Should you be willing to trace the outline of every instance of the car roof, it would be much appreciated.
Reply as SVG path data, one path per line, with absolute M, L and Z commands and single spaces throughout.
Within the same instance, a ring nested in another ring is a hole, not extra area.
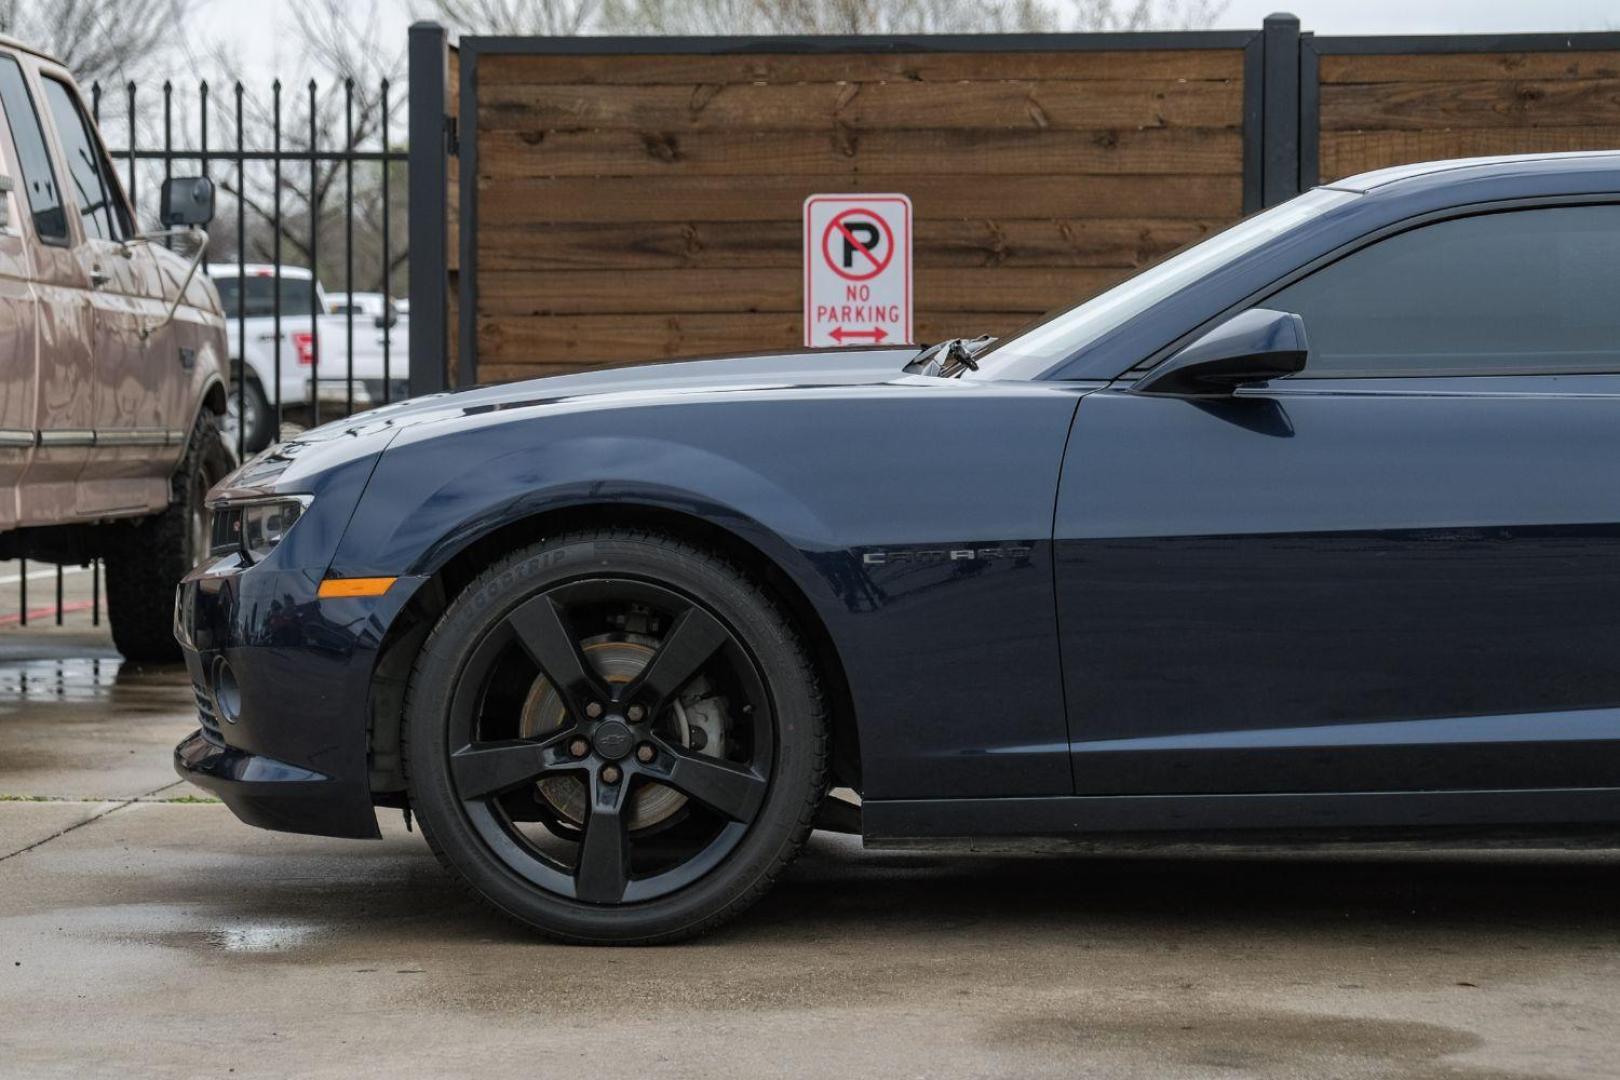
M 61 61 L 54 56 L 26 43 L 5 34 L 0 34 L 0 48 L 25 52 L 39 58 L 61 66 Z
M 1400 165 L 1366 172 L 1335 181 L 1323 186 L 1365 194 L 1381 189 L 1447 174 L 1447 179 L 1467 179 L 1471 175 L 1487 175 L 1498 172 L 1510 171 L 1522 175 L 1549 175 L 1610 170 L 1620 171 L 1620 151 L 1577 151 L 1549 153 L 1477 157 L 1429 161 Z

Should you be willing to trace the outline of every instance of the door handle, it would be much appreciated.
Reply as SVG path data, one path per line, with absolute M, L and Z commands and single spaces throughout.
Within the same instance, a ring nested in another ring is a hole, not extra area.
M 93 266 L 90 271 L 89 277 L 93 288 L 99 289 L 104 287 L 111 281 L 111 275 L 106 272 L 99 266 Z

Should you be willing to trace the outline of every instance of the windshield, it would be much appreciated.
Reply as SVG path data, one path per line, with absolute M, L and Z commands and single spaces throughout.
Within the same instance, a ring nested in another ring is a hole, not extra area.
M 1211 272 L 1336 205 L 1357 197 L 1356 193 L 1320 187 L 1269 210 L 1243 220 L 1213 236 L 1181 251 L 1109 290 L 1077 306 L 1048 317 L 1004 341 L 978 358 L 981 378 L 1034 377 L 1065 360 L 1125 322 Z
M 314 312 L 313 282 L 306 278 L 282 277 L 280 281 L 280 312 L 283 317 L 308 316 Z M 246 277 L 246 317 L 271 317 L 277 312 L 276 295 L 276 277 L 267 274 Z M 242 279 L 232 276 L 221 276 L 214 279 L 226 318 L 242 318 Z

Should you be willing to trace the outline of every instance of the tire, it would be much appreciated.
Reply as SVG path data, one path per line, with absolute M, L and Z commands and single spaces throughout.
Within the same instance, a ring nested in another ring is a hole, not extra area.
M 812 663 L 787 617 L 755 584 L 723 559 L 671 537 L 626 529 L 569 533 L 518 551 L 487 569 L 456 598 L 425 642 L 407 690 L 403 736 L 409 797 L 432 851 L 456 878 L 494 909 L 559 941 L 584 944 L 669 943 L 711 930 L 757 901 L 801 848 L 824 793 L 826 730 L 823 701 Z
M 272 441 L 274 429 L 270 405 L 258 380 L 250 377 L 244 386 L 234 380 L 228 391 L 225 431 L 228 445 L 236 447 L 237 426 L 243 426 L 242 447 L 244 459 L 266 448 Z
M 203 501 L 208 490 L 234 467 L 234 459 L 220 432 L 216 415 L 204 410 L 193 429 L 184 458 L 173 476 L 169 508 L 130 527 L 110 526 L 122 532 L 106 553 L 108 615 L 114 646 L 130 661 L 173 664 L 183 657 L 173 634 L 174 592 L 181 578 L 205 554 L 207 521 Z

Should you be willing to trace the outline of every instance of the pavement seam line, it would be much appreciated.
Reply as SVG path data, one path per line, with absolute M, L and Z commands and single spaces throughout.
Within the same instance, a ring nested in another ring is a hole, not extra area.
M 15 851 L 0 856 L 0 863 L 38 849 L 52 841 L 93 823 L 151 796 L 184 783 L 184 780 L 176 780 L 145 793 L 121 801 L 105 810 L 64 828 L 59 831 Z

